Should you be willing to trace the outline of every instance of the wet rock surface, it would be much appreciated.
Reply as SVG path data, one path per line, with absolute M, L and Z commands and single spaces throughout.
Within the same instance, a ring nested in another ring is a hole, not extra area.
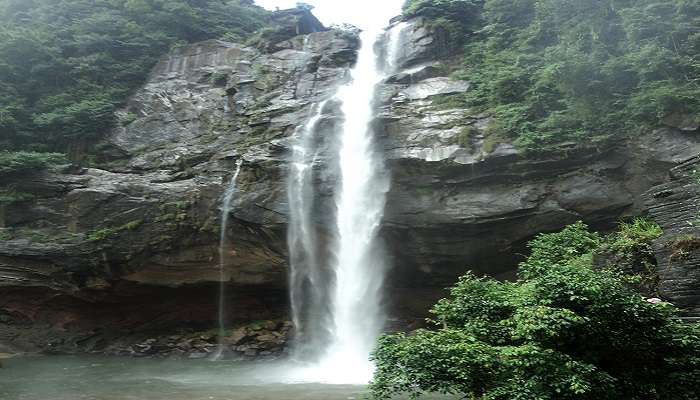
M 139 340 L 135 337 L 127 337 L 116 340 L 103 349 L 94 349 L 89 352 L 118 356 L 161 358 L 205 359 L 259 359 L 263 358 L 272 359 L 286 355 L 286 344 L 291 336 L 292 324 L 288 321 L 282 321 L 267 320 L 252 323 L 227 330 L 222 338 L 218 338 L 218 332 L 212 331 L 162 335 Z
M 653 243 L 658 264 L 657 269 L 660 295 L 685 311 L 688 316 L 700 317 L 700 158 L 696 156 L 673 168 L 670 173 L 670 181 L 649 190 L 644 196 L 651 217 L 660 224 L 665 233 Z
M 238 160 L 244 160 L 226 239 L 231 243 L 223 278 L 238 290 L 229 304 L 236 304 L 240 321 L 283 317 L 286 311 L 286 225 L 288 218 L 286 191 L 289 152 L 295 130 L 309 118 L 315 103 L 330 98 L 338 86 L 346 82 L 359 45 L 356 32 L 320 29 L 307 20 L 299 34 L 259 48 L 219 41 L 208 41 L 176 50 L 159 61 L 146 84 L 119 113 L 122 124 L 97 145 L 91 167 L 40 174 L 13 183 L 17 190 L 36 193 L 35 200 L 0 207 L 0 344 L 30 351 L 54 339 L 65 341 L 60 349 L 80 348 L 75 341 L 88 336 L 100 323 L 109 329 L 139 331 L 145 324 L 174 330 L 184 326 L 214 327 L 216 315 L 215 287 L 219 279 L 218 252 L 219 202 Z M 680 180 L 674 178 L 671 189 L 656 189 L 668 179 L 667 171 L 700 152 L 700 137 L 685 120 L 602 150 L 565 149 L 556 154 L 526 155 L 508 142 L 494 140 L 485 133 L 492 117 L 438 101 L 442 96 L 469 91 L 469 83 L 440 75 L 439 61 L 454 54 L 442 35 L 419 18 L 406 22 L 399 68 L 379 89 L 378 147 L 383 151 L 392 180 L 382 234 L 391 258 L 388 301 L 398 320 L 415 320 L 466 269 L 501 277 L 510 277 L 527 240 L 540 232 L 553 231 L 581 218 L 599 230 L 611 227 L 623 216 L 641 214 L 648 208 L 667 231 L 685 235 L 683 221 L 694 209 L 676 217 L 672 207 L 687 207 L 695 193 L 682 191 L 665 197 L 666 190 L 678 190 Z M 341 119 L 336 101 L 326 104 L 318 131 L 316 225 L 320 238 L 332 236 L 333 192 L 337 180 L 332 153 L 335 127 Z M 696 300 L 692 268 L 678 273 L 670 259 L 673 251 L 660 242 L 658 249 L 667 259 L 660 264 L 661 286 L 667 297 L 689 305 Z M 173 341 L 158 338 L 152 343 L 139 342 L 134 354 L 152 352 L 152 344 L 168 347 Z M 231 351 L 260 354 L 266 348 L 236 349 Z

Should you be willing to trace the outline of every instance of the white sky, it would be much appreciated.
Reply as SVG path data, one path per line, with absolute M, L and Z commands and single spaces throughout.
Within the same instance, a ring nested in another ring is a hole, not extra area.
M 349 23 L 361 28 L 375 27 L 374 28 L 387 26 L 390 18 L 400 14 L 401 8 L 404 0 L 307 0 L 303 2 L 314 6 L 313 14 L 326 26 L 336 23 Z M 256 4 L 260 5 L 268 9 L 273 10 L 277 7 L 282 9 L 295 7 L 297 0 L 255 0 Z

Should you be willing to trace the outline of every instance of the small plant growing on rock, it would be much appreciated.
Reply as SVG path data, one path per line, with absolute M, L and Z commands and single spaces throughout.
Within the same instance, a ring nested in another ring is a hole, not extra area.
M 222 87 L 226 85 L 228 81 L 228 74 L 221 72 L 216 72 L 212 74 L 211 73 L 210 80 L 211 84 L 218 87 Z
M 0 205 L 5 204 L 10 204 L 24 202 L 34 199 L 34 195 L 25 192 L 17 191 L 11 188 L 7 189 L 0 188 Z
M 676 237 L 669 243 L 671 250 L 670 261 L 678 261 L 685 260 L 689 258 L 692 251 L 700 249 L 700 239 L 697 235 L 691 234 L 684 234 Z
M 696 183 L 700 184 L 700 170 L 696 169 L 695 168 L 692 172 L 692 176 Z
M 127 223 L 123 225 L 113 228 L 104 228 L 92 231 L 86 234 L 86 240 L 90 242 L 94 242 L 101 241 L 105 240 L 121 232 L 126 231 L 132 231 L 137 229 L 143 224 L 143 220 L 135 220 Z

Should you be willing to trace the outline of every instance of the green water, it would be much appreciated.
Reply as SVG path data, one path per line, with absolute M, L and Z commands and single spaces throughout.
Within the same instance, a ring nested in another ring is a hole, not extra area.
M 291 365 L 284 363 L 264 363 L 194 360 L 163 360 L 99 357 L 47 356 L 4 360 L 4 368 L 0 369 L 0 399 L 5 400 L 320 400 L 367 399 L 367 387 L 355 385 L 333 385 L 309 383 L 275 383 L 286 381 Z

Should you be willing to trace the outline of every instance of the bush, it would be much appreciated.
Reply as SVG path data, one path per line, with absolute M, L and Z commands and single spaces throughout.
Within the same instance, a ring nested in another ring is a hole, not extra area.
M 589 233 L 580 222 L 558 233 L 541 235 L 530 244 L 532 255 L 520 266 L 528 271 L 516 282 L 503 282 L 467 275 L 432 310 L 434 328 L 417 331 L 409 335 L 401 333 L 383 336 L 373 356 L 377 366 L 371 389 L 375 398 L 382 399 L 405 393 L 415 396 L 436 392 L 483 400 L 582 399 L 588 400 L 623 399 L 654 400 L 682 400 L 699 399 L 697 384 L 700 379 L 700 325 L 685 324 L 676 318 L 677 310 L 669 303 L 645 299 L 632 288 L 627 277 L 612 270 L 596 270 L 591 267 L 591 251 L 601 240 L 599 236 Z
M 538 276 L 555 265 L 566 264 L 586 254 L 590 253 L 600 245 L 602 240 L 600 236 L 596 233 L 589 231 L 587 225 L 580 221 L 576 223 L 568 226 L 559 232 L 538 235 L 535 239 L 528 243 L 531 254 L 520 266 L 519 272 L 520 276 L 527 279 Z
M 32 172 L 45 169 L 51 166 L 66 162 L 66 158 L 63 154 L 53 153 L 44 153 L 20 151 L 18 152 L 0 152 L 0 176 L 11 174 L 18 174 Z
M 662 235 L 663 231 L 659 225 L 653 221 L 640 217 L 628 222 L 624 222 L 620 223 L 618 232 L 613 233 L 606 238 L 601 250 L 614 252 L 630 259 L 642 257 L 653 258 L 653 254 L 652 241 Z

